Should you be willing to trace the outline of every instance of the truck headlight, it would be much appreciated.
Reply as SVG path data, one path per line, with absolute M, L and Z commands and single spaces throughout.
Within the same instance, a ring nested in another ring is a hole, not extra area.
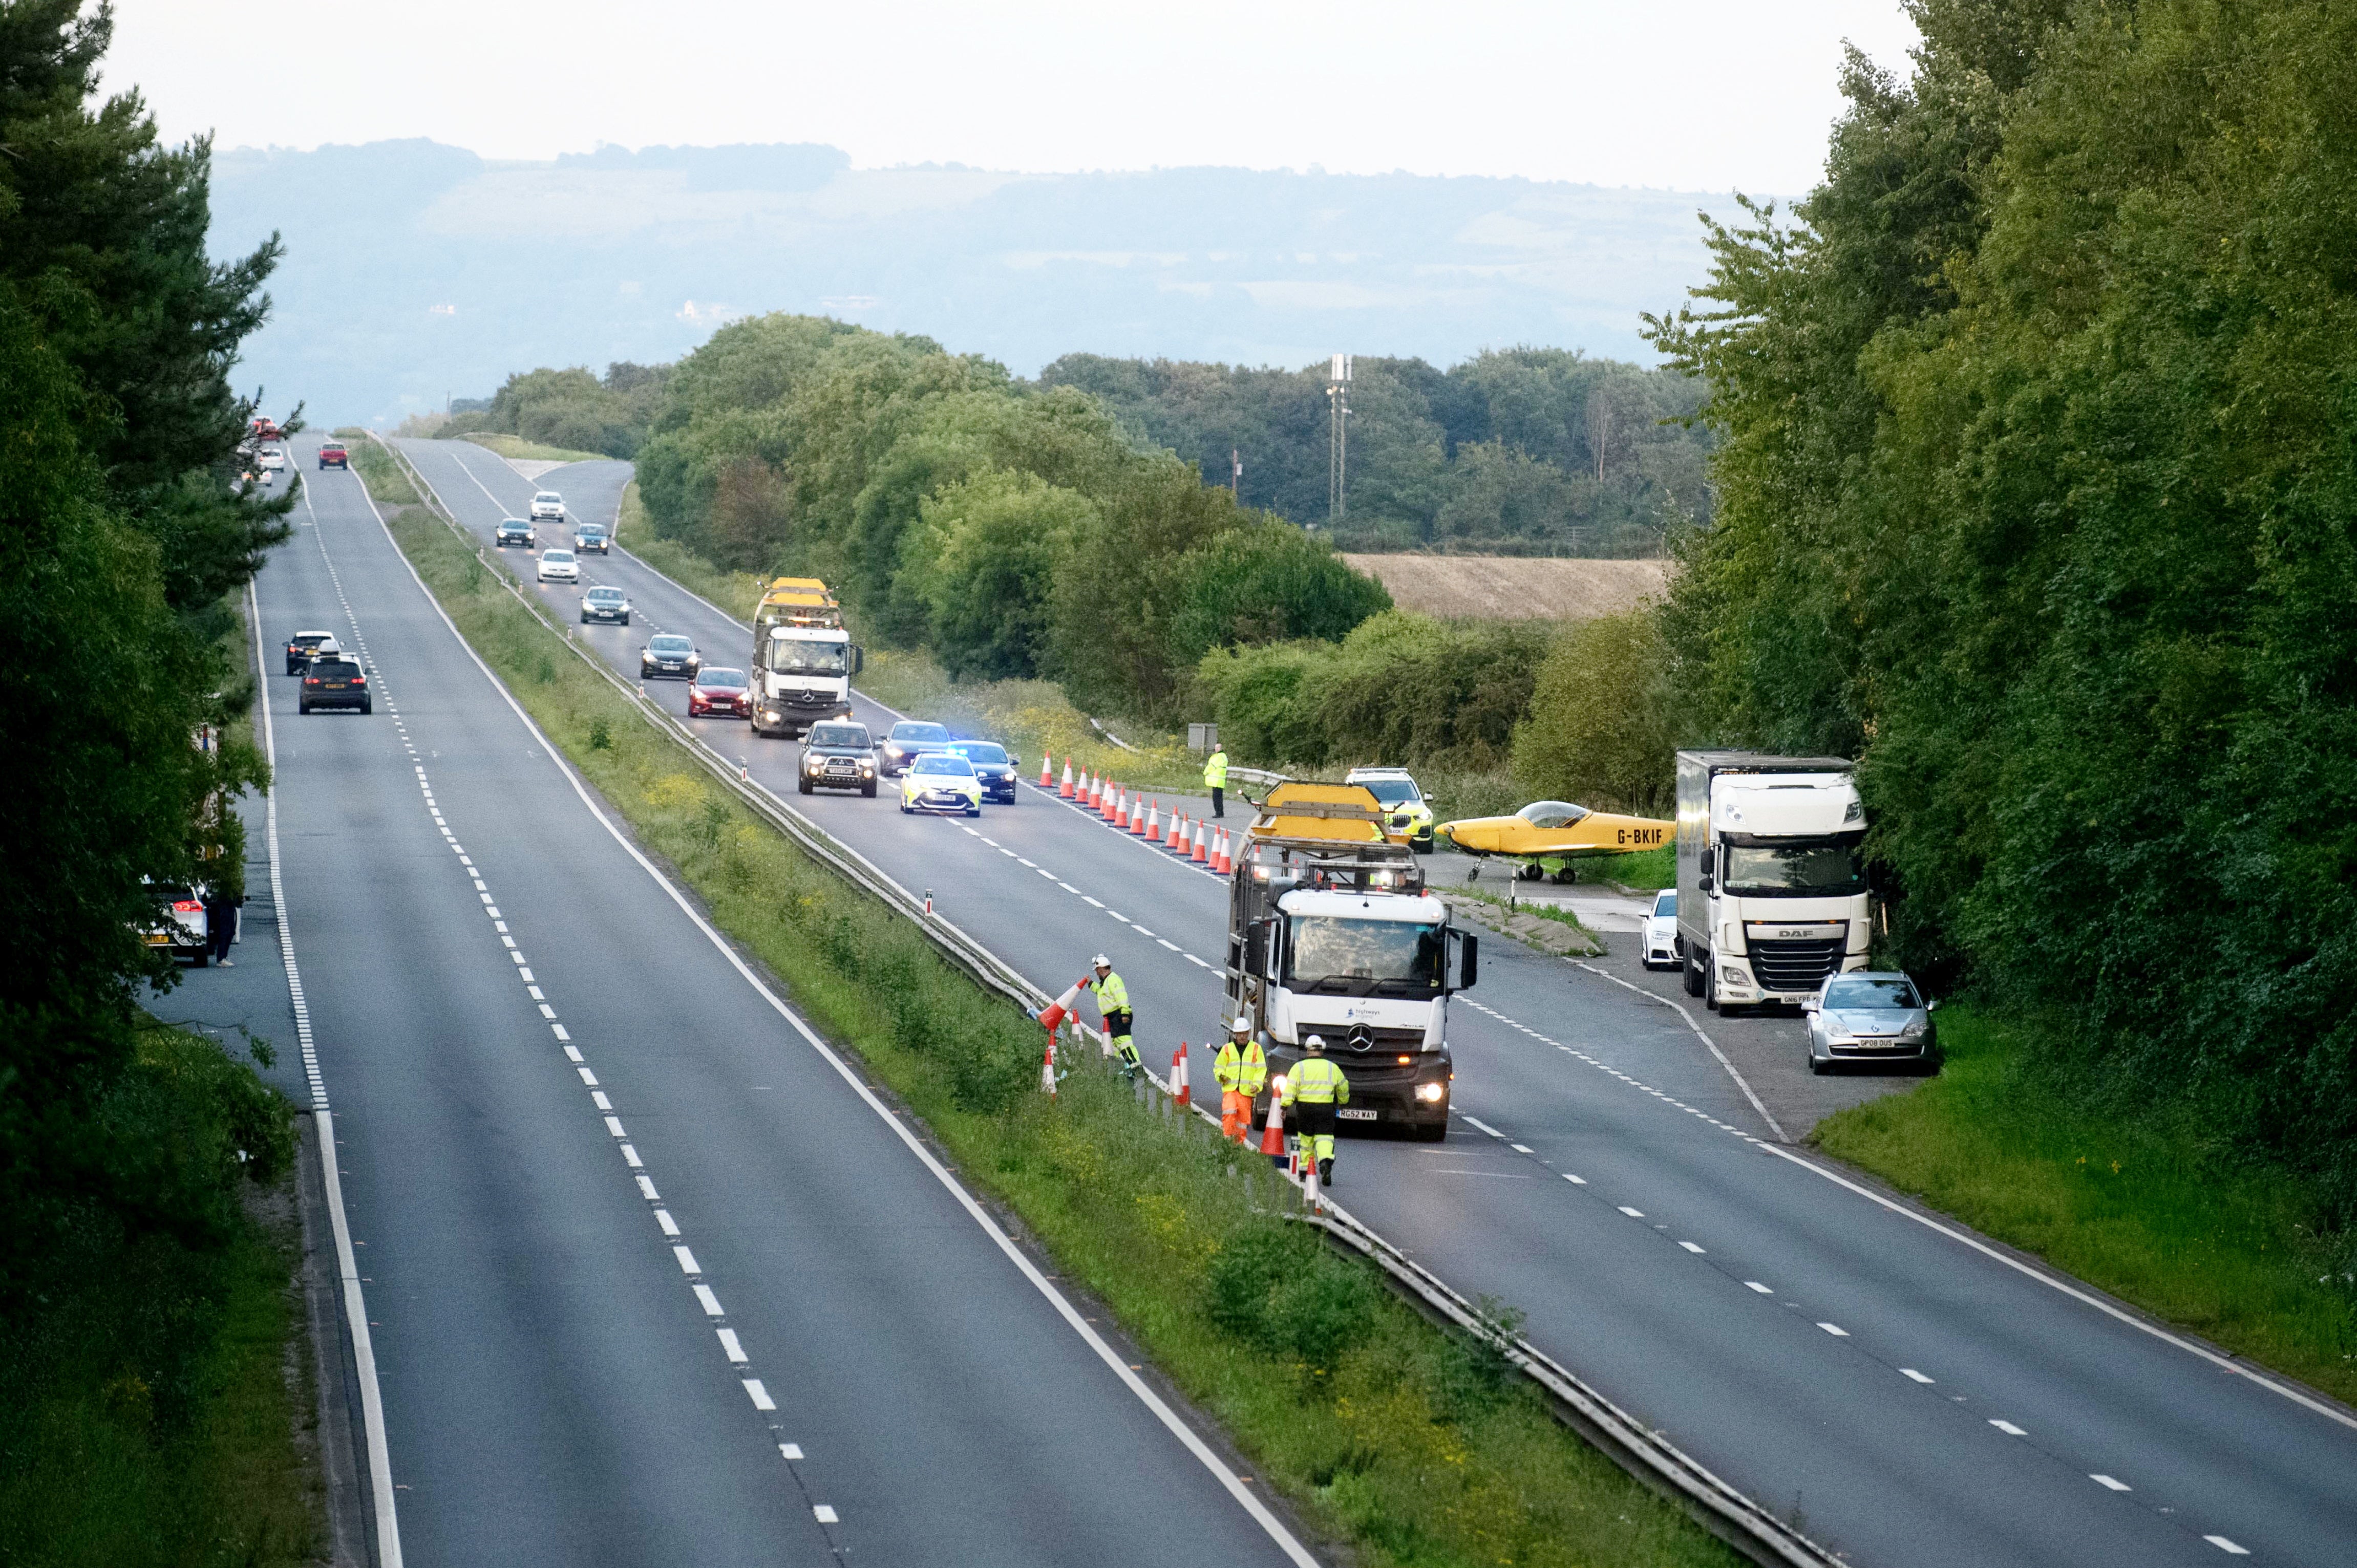
M 1722 965 L 1722 983 L 1733 985 L 1748 987 L 1751 983 L 1749 975 L 1743 970 L 1730 965 Z
M 1417 1086 L 1415 1091 L 1416 1099 L 1426 1103 L 1437 1103 L 1446 1097 L 1447 1089 L 1445 1084 L 1438 1082 L 1428 1082 Z

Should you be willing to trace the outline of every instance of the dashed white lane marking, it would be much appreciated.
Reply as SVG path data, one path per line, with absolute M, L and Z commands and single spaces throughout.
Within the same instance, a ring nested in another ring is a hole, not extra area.
M 782 1456 L 788 1460 L 798 1461 L 804 1457 L 802 1451 L 798 1444 L 781 1443 L 779 1446 Z
M 2219 1534 L 2206 1534 L 2203 1539 L 2227 1554 L 2239 1556 L 2250 1554 L 2249 1551 L 2230 1539 Z
M 602 1112 L 613 1110 L 611 1102 L 606 1094 L 601 1090 L 594 1090 L 591 1097 L 594 1105 Z
M 1162 947 L 1173 952 L 1178 952 L 1182 950 L 1174 943 L 1166 939 L 1156 937 L 1156 941 Z
M 1066 891 L 1081 897 L 1080 890 L 1070 884 L 1058 879 L 1058 885 Z
M 708 1284 L 699 1282 L 693 1286 L 694 1293 L 708 1316 L 715 1317 L 724 1317 L 726 1314 L 714 1292 Z
M 1641 1219 L 1644 1218 L 1643 1212 L 1631 1206 L 1619 1206 L 1619 1211 L 1631 1218 Z
M 2027 1436 L 2026 1430 L 2008 1421 L 1992 1418 L 1987 1423 L 2000 1432 L 2011 1436 Z
M 1936 1380 L 1915 1369 L 1903 1367 L 1898 1369 L 1903 1376 L 1919 1384 L 1932 1385 Z
M 1082 893 L 1083 901 L 1098 908 L 1102 909 L 1107 908 L 1102 902 Z
M 675 1257 L 683 1273 L 690 1276 L 700 1275 L 703 1272 L 690 1248 L 684 1245 L 676 1245 L 673 1249 Z
M 642 1174 L 634 1178 L 643 1197 L 651 1202 L 660 1201 L 660 1196 L 651 1178 Z
M 744 1365 L 749 1360 L 742 1348 L 736 1330 L 728 1327 L 721 1327 L 716 1330 L 717 1337 L 728 1359 L 734 1364 Z
M 1156 933 L 1137 923 L 1132 922 L 1133 929 L 1136 930 L 1141 934 L 1150 938 L 1155 937 Z
M 635 1169 L 642 1167 L 643 1163 L 633 1145 L 626 1143 L 620 1145 L 620 1152 L 627 1165 Z
M 1468 1114 L 1463 1117 L 1469 1124 L 1493 1138 L 1503 1138 L 1504 1134 L 1479 1119 Z
M 676 1221 L 667 1209 L 659 1208 L 653 1211 L 659 1226 L 666 1237 L 676 1237 L 682 1233 Z
M 618 1117 L 608 1115 L 604 1118 L 605 1124 L 609 1134 L 618 1138 L 627 1136 L 622 1124 Z
M 1571 1184 L 1584 1186 L 1587 1184 L 1585 1178 L 1574 1174 L 1565 1173 L 1565 1179 Z
M 1690 1241 L 1681 1240 L 1678 1244 L 1681 1248 L 1692 1253 L 1699 1255 L 1705 1253 L 1705 1249 L 1699 1245 Z
M 1510 1147 L 1516 1153 L 1531 1155 L 1534 1152 L 1529 1146 L 1519 1144 L 1511 1144 Z
M 832 1524 L 839 1521 L 835 1509 L 828 1505 L 813 1505 L 813 1512 L 816 1522 L 823 1524 Z
M 1748 1280 L 1744 1282 L 1746 1286 L 1756 1293 L 1766 1294 L 1773 1294 L 1773 1288 L 1764 1283 Z
M 762 1379 L 754 1378 L 743 1380 L 743 1385 L 756 1409 L 762 1412 L 775 1412 L 778 1407 L 764 1387 Z M 832 1509 L 830 1515 L 829 1522 L 832 1522 Z
M 1815 1326 L 1829 1335 L 1838 1337 L 1849 1337 L 1848 1331 L 1833 1323 L 1820 1321 Z
M 2090 1475 L 2089 1478 L 2110 1490 L 2117 1492 L 2127 1492 L 2133 1489 L 2129 1485 L 2105 1474 L 2096 1473 Z

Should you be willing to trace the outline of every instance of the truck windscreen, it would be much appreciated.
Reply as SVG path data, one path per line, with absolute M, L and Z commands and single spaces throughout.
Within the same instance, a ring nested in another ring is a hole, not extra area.
M 1738 896 L 1847 897 L 1865 892 L 1867 886 L 1860 848 L 1856 841 L 1829 839 L 1791 842 L 1773 845 L 1726 843 L 1726 867 L 1721 885 L 1723 892 Z
M 1290 948 L 1285 972 L 1287 985 L 1297 992 L 1352 995 L 1436 993 L 1439 990 L 1445 940 L 1439 925 L 1313 916 L 1295 918 L 1290 923 Z
M 807 641 L 779 638 L 770 641 L 765 668 L 779 674 L 815 676 L 839 676 L 847 673 L 846 644 L 840 641 Z

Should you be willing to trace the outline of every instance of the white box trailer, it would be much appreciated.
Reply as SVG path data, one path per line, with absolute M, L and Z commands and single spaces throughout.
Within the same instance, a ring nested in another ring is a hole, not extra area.
M 1677 947 L 1688 994 L 1703 996 L 1715 1010 L 1802 1002 L 1818 991 L 1829 974 L 1867 967 L 1871 915 L 1862 845 L 1867 826 L 1850 761 L 1829 757 L 1790 757 L 1736 751 L 1682 750 L 1676 754 Z

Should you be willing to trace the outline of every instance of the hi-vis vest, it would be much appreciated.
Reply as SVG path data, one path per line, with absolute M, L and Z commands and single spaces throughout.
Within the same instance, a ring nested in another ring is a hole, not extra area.
M 1248 1095 L 1257 1095 L 1265 1083 L 1266 1072 L 1265 1056 L 1257 1040 L 1248 1040 L 1241 1052 L 1232 1038 L 1222 1046 L 1215 1058 L 1215 1078 L 1222 1089 Z
M 1217 789 L 1224 787 L 1228 768 L 1228 761 L 1224 748 L 1213 750 L 1207 762 L 1203 773 L 1203 781 L 1206 787 Z
M 1099 1002 L 1101 1012 L 1107 1014 L 1130 1010 L 1125 985 L 1117 972 L 1108 972 L 1103 978 L 1091 981 L 1090 985 Z
M 1315 1104 L 1349 1102 L 1348 1079 L 1336 1064 L 1322 1057 L 1309 1057 L 1297 1063 L 1288 1076 L 1285 1098 L 1287 1106 L 1298 1101 Z

